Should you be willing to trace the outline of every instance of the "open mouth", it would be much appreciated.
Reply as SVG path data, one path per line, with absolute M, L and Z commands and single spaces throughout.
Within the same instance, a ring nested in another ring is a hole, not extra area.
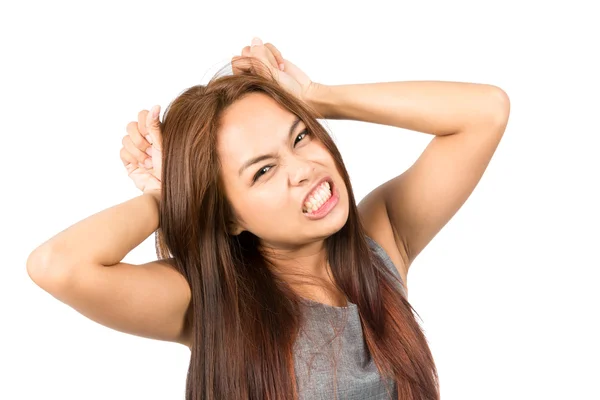
M 314 214 L 319 212 L 323 207 L 332 197 L 333 191 L 333 183 L 330 179 L 326 179 L 307 197 L 303 205 L 302 210 L 304 214 Z

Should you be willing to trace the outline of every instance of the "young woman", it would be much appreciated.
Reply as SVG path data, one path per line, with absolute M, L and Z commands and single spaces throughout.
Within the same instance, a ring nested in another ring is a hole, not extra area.
M 185 397 L 189 399 L 285 399 L 298 398 L 439 399 L 439 386 L 433 357 L 406 296 L 407 273 L 412 262 L 468 198 L 484 172 L 506 128 L 510 103 L 504 91 L 492 85 L 445 82 L 403 82 L 331 86 L 314 83 L 272 45 L 256 39 L 232 60 L 233 75 L 215 77 L 207 84 L 188 88 L 169 105 L 160 124 L 158 107 L 139 113 L 137 122 L 129 123 L 120 156 L 131 178 L 144 194 L 91 216 L 64 230 L 32 252 L 27 264 L 29 275 L 40 287 L 95 321 L 122 332 L 185 344 L 192 350 Z M 357 205 L 341 155 L 317 118 L 348 119 L 390 125 L 436 135 L 415 164 L 401 175 L 377 187 Z M 156 230 L 158 260 L 139 265 L 120 262 L 127 254 Z

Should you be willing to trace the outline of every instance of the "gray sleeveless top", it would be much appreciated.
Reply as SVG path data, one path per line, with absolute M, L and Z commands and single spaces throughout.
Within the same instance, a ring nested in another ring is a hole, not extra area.
M 397 399 L 397 389 L 394 380 L 382 380 L 365 343 L 357 305 L 348 301 L 348 307 L 335 307 L 307 299 L 303 299 L 306 304 L 305 311 L 305 322 L 294 345 L 294 364 L 300 399 L 321 400 L 319 399 L 337 400 Z M 391 271 L 401 280 L 399 273 L 384 249 L 371 238 L 367 237 L 369 245 Z M 399 288 L 402 295 L 406 297 L 404 282 Z

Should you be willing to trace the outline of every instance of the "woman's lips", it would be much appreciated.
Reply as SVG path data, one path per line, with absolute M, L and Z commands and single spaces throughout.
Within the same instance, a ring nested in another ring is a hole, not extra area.
M 304 205 L 308 200 L 309 198 L 315 191 L 323 182 L 329 182 L 330 186 L 330 189 L 333 189 L 333 182 L 331 178 L 332 177 L 326 176 L 317 181 L 304 197 L 301 206 L 302 211 L 304 209 Z
M 328 189 L 331 194 L 333 193 L 333 182 L 330 177 L 326 177 L 321 179 L 320 179 L 307 194 L 304 198 L 301 208 L 302 212 L 304 213 L 307 208 L 306 204 L 312 196 L 314 200 L 318 198 L 314 195 L 320 188 L 324 184 L 322 183 L 326 182 L 330 185 Z
M 330 198 L 316 211 L 312 213 L 303 213 L 306 217 L 312 220 L 317 220 L 323 218 L 330 213 L 331 210 L 338 204 L 339 200 L 339 191 L 333 186 L 331 186 L 332 193 Z

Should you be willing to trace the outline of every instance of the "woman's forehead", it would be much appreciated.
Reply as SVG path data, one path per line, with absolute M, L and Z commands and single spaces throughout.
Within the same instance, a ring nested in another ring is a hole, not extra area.
M 221 130 L 226 133 L 237 134 L 268 133 L 272 131 L 277 131 L 281 125 L 289 124 L 289 121 L 295 119 L 295 115 L 284 108 L 269 96 L 261 93 L 252 93 L 240 99 L 227 108 L 223 114 L 221 121 Z
M 266 95 L 257 96 L 253 94 L 237 101 L 224 113 L 218 134 L 218 152 L 224 164 L 228 164 L 233 169 L 240 168 L 245 161 L 251 158 L 276 151 L 278 147 L 285 143 L 289 135 L 290 128 L 298 118 Z

